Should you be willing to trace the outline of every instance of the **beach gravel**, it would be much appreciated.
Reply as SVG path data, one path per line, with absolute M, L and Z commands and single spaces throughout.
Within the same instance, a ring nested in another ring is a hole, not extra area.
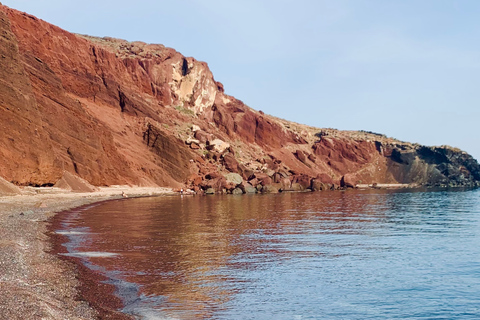
M 0 197 L 0 319 L 56 319 L 95 319 L 106 318 L 80 296 L 78 289 L 80 285 L 79 272 L 75 264 L 60 258 L 52 252 L 52 245 L 48 233 L 48 220 L 59 212 L 87 204 L 110 199 L 121 198 L 123 191 L 133 197 L 171 193 L 170 189 L 158 188 L 104 188 L 100 191 L 91 193 L 55 192 L 41 194 L 39 190 L 30 189 L 30 194 Z

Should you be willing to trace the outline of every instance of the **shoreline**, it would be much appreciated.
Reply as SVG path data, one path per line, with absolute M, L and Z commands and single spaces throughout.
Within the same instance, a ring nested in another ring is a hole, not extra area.
M 60 215 L 67 214 L 73 211 L 96 204 L 100 204 L 109 201 L 117 201 L 121 199 L 109 199 L 87 204 L 59 212 L 49 219 L 48 227 L 48 234 L 50 243 L 52 247 L 49 252 L 57 257 L 61 260 L 70 264 L 78 276 L 79 283 L 76 288 L 79 298 L 85 300 L 95 311 L 98 318 L 101 319 L 130 320 L 135 318 L 120 311 L 124 306 L 122 299 L 115 295 L 116 287 L 112 284 L 107 284 L 108 278 L 90 269 L 83 263 L 81 258 L 65 255 L 68 251 L 64 244 L 69 241 L 68 236 L 54 232 L 62 228 Z
M 59 227 L 55 218 L 62 213 L 99 202 L 122 199 L 126 197 L 133 198 L 154 196 L 179 195 L 170 188 L 159 188 L 115 186 L 101 188 L 97 191 L 88 193 L 72 192 L 55 188 L 25 188 L 22 195 L 0 196 L 0 263 L 0 319 L 76 319 L 80 320 L 103 319 L 135 319 L 135 317 L 119 311 L 123 306 L 123 301 L 114 294 L 115 286 L 103 282 L 108 279 L 85 266 L 80 259 L 58 254 L 67 252 L 63 245 L 67 240 L 67 236 L 55 233 Z M 386 188 L 383 184 L 377 188 L 359 188 L 356 190 L 375 189 L 411 189 L 407 187 L 401 188 Z
M 61 235 L 53 233 L 52 218 L 61 212 L 87 205 L 104 201 L 124 198 L 123 193 L 132 198 L 150 196 L 172 195 L 176 194 L 171 188 L 154 188 L 116 186 L 102 188 L 98 191 L 87 193 L 78 193 L 52 188 L 29 188 L 27 194 L 0 197 L 0 269 L 0 319 L 80 319 L 84 320 L 97 319 L 134 319 L 113 309 L 122 307 L 121 302 L 112 300 L 105 294 L 114 292 L 101 282 L 105 278 L 89 270 L 74 258 L 60 257 L 57 253 L 63 250 Z

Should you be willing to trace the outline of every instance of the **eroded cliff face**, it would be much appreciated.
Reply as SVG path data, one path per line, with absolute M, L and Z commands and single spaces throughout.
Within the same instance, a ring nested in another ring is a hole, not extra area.
M 185 57 L 171 48 L 110 38 L 98 38 L 72 34 L 27 14 L 1 6 L 0 11 L 0 80 L 0 176 L 19 185 L 54 185 L 66 170 L 96 185 L 130 184 L 188 187 L 200 192 L 275 192 L 289 190 L 320 190 L 374 183 L 434 185 L 479 185 L 480 171 L 477 161 L 464 152 L 448 147 L 427 147 L 402 142 L 372 133 L 313 128 L 279 119 L 254 110 L 224 92 L 223 85 L 215 80 L 206 63 Z

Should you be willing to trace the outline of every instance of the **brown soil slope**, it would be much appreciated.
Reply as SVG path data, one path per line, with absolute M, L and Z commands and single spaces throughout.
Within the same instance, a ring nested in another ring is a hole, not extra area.
M 197 191 L 220 192 L 252 192 L 256 190 L 268 192 L 312 189 L 317 190 L 371 183 L 414 183 L 422 185 L 479 185 L 480 168 L 476 160 L 462 151 L 449 147 L 426 147 L 397 141 L 378 134 L 313 128 L 275 118 L 249 108 L 240 101 L 224 93 L 223 85 L 215 80 L 207 64 L 184 56 L 172 49 L 161 46 L 109 38 L 97 38 L 72 34 L 25 13 L 0 6 L 0 131 L 0 175 L 18 185 L 54 185 L 68 171 L 95 185 L 131 184 L 145 186 L 191 187 Z

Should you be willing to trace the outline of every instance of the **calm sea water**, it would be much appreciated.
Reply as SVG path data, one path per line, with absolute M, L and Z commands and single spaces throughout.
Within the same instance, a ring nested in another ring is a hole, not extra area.
M 82 256 L 88 266 L 109 276 L 127 305 L 124 311 L 146 319 L 480 319 L 480 189 L 461 191 L 366 191 L 287 193 L 274 195 L 141 198 L 107 202 L 61 216 L 63 227 L 59 232 L 69 235 L 70 241 L 67 245 L 71 254 Z

